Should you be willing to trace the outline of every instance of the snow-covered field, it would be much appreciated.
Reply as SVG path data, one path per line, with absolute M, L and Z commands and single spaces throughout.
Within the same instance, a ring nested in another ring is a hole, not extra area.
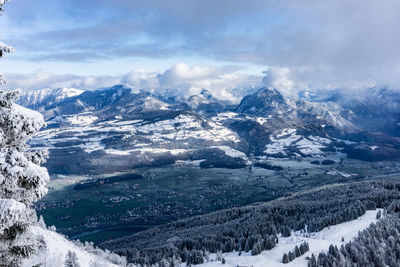
M 129 150 L 125 150 L 105 149 L 104 151 L 105 153 L 115 155 L 128 155 L 132 152 L 137 152 L 143 154 L 149 153 L 150 154 L 166 153 L 170 153 L 172 155 L 177 155 L 182 154 L 187 152 L 189 150 L 183 149 L 172 149 L 156 148 L 152 148 L 148 147 L 150 148 L 142 148 Z
M 251 256 L 251 252 L 245 253 L 238 257 L 238 252 L 227 253 L 223 255 L 226 261 L 226 265 L 222 265 L 220 261 L 215 261 L 216 255 L 214 254 L 210 255 L 210 258 L 215 260 L 197 266 L 207 267 L 218 266 L 229 266 L 233 267 L 240 266 L 251 266 L 255 267 L 276 266 L 293 266 L 298 267 L 303 266 L 307 266 L 307 262 L 306 257 L 311 257 L 311 254 L 317 255 L 322 251 L 327 252 L 331 244 L 339 246 L 348 242 L 356 237 L 359 231 L 366 229 L 371 223 L 377 222 L 376 215 L 380 209 L 368 211 L 362 216 L 355 220 L 325 228 L 319 232 L 313 233 L 308 237 L 303 232 L 293 232 L 290 237 L 279 237 L 279 243 L 271 250 L 264 251 L 260 254 L 255 256 Z M 310 249 L 308 252 L 292 261 L 287 264 L 282 264 L 282 255 L 290 251 L 294 251 L 295 245 L 300 246 L 304 241 L 308 242 Z M 344 238 L 344 242 L 342 242 L 342 237 Z
M 225 155 L 230 156 L 228 157 L 233 157 L 233 158 L 237 157 L 245 159 L 247 159 L 247 158 L 246 154 L 240 151 L 227 146 L 212 146 L 209 148 L 217 148 L 223 151 L 224 151 Z
M 97 116 L 81 114 L 82 115 L 75 115 L 66 117 L 67 121 L 72 125 L 76 125 L 87 126 L 93 124 L 98 118 Z
M 315 156 L 319 156 L 324 155 L 324 152 L 320 150 L 332 142 L 328 139 L 316 136 L 311 136 L 305 137 L 298 135 L 296 129 L 288 129 L 283 130 L 278 134 L 270 136 L 271 144 L 266 145 L 264 153 L 273 155 L 280 153 L 287 156 L 288 148 L 290 147 L 294 147 L 298 148 L 301 153 L 305 155 Z
M 328 170 L 327 174 L 335 176 L 339 175 L 340 176 L 348 178 L 356 174 L 351 174 L 339 171 L 339 170 L 334 169 L 329 171 Z
M 115 120 L 96 123 L 97 117 L 86 113 L 84 116 L 73 116 L 65 117 L 70 126 L 53 129 L 47 129 L 40 132 L 31 140 L 31 144 L 44 148 L 51 149 L 58 149 L 68 147 L 79 147 L 84 149 L 88 153 L 105 149 L 102 140 L 110 137 L 114 135 L 124 134 L 125 137 L 133 137 L 137 135 L 144 139 L 148 140 L 143 143 L 133 143 L 124 150 L 114 149 L 108 149 L 105 153 L 121 155 L 129 155 L 130 152 L 154 153 L 167 152 L 165 146 L 175 141 L 184 142 L 191 140 L 203 140 L 213 143 L 236 143 L 240 142 L 239 136 L 218 122 L 210 121 L 206 122 L 193 116 L 181 114 L 173 119 L 163 120 L 151 123 L 140 120 L 126 121 L 121 121 Z M 233 154 L 243 156 L 245 154 L 231 149 L 223 149 L 227 154 Z M 183 149 L 177 149 L 177 151 L 168 151 L 174 154 L 184 153 Z M 151 142 L 152 149 L 148 148 Z M 207 127 L 203 126 L 207 122 Z M 56 122 L 59 122 L 59 117 Z

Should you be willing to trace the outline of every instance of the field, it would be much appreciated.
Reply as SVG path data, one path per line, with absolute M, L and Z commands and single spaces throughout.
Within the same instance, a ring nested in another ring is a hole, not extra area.
M 71 238 L 78 238 L 84 241 L 98 242 L 129 234 L 178 219 L 195 215 L 204 214 L 220 209 L 241 206 L 256 202 L 270 200 L 297 191 L 325 184 L 366 179 L 378 176 L 386 179 L 390 174 L 392 179 L 399 179 L 400 164 L 396 162 L 369 163 L 361 161 L 345 159 L 337 157 L 333 165 L 319 165 L 311 164 L 311 160 L 295 161 L 282 159 L 271 161 L 271 164 L 284 167 L 284 171 L 274 171 L 261 168 L 225 169 L 212 168 L 207 169 L 191 166 L 167 166 L 162 168 L 140 169 L 125 173 L 116 173 L 100 176 L 68 176 L 54 175 L 49 185 L 50 191 L 36 206 L 39 215 L 43 216 L 47 225 L 55 225 L 60 232 L 65 234 Z

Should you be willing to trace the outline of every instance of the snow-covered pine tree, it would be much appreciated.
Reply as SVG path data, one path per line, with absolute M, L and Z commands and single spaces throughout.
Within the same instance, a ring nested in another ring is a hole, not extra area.
M 11 47 L 7 45 L 0 41 L 0 58 L 6 53 L 10 53 L 14 52 L 14 49 Z M 9 1 L 7 0 L 0 0 L 0 16 L 4 10 L 3 9 L 5 3 Z M 0 85 L 2 85 L 6 83 L 6 81 L 3 76 L 1 72 L 0 75 Z
M 45 245 L 38 236 L 28 233 L 29 226 L 37 223 L 36 213 L 30 205 L 45 195 L 47 191 L 45 185 L 49 178 L 46 168 L 40 167 L 47 157 L 47 152 L 35 151 L 31 151 L 29 146 L 26 143 L 27 139 L 45 125 L 43 118 L 39 113 L 26 109 L 14 103 L 18 96 L 18 92 L 12 92 L 0 91 L 0 266 L 19 266 L 23 258 L 35 253 Z M 3 57 L 5 53 L 9 53 L 15 51 L 11 48 L 0 41 L 0 57 Z M 0 0 L 0 14 L 3 10 L 3 7 L 8 0 Z M 4 85 L 5 79 L 0 74 L 0 83 Z
M 69 250 L 67 254 L 66 259 L 64 265 L 66 267 L 80 267 L 79 262 L 78 264 L 78 259 L 75 252 L 73 252 Z

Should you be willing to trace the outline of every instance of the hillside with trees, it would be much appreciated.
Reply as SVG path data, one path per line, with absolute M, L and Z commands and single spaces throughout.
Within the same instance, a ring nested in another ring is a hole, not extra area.
M 314 256 L 308 265 L 309 267 L 330 266 L 400 266 L 400 236 L 399 232 L 400 226 L 400 201 L 395 201 L 390 204 L 386 211 L 387 213 L 382 219 L 365 230 L 359 233 L 358 237 L 353 241 L 347 243 L 339 247 L 331 245 L 327 253 L 321 253 L 317 256 Z
M 210 253 L 238 251 L 251 252 L 255 255 L 264 250 L 272 249 L 279 241 L 277 235 L 290 236 L 292 230 L 296 231 L 305 229 L 309 232 L 317 232 L 326 227 L 355 219 L 364 214 L 366 210 L 389 207 L 392 202 L 400 199 L 400 183 L 394 182 L 370 181 L 327 186 L 299 193 L 269 202 L 256 204 L 244 207 L 223 210 L 202 216 L 198 216 L 182 220 L 112 241 L 104 242 L 101 246 L 116 252 L 127 257 L 129 262 L 140 264 L 154 264 L 165 260 L 172 261 L 177 259 L 192 264 L 202 263 L 206 254 Z

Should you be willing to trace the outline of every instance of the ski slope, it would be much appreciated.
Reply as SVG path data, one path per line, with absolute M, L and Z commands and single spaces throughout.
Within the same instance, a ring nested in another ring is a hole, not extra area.
M 271 250 L 264 251 L 260 254 L 255 256 L 251 256 L 251 252 L 243 253 L 240 257 L 237 252 L 225 253 L 223 256 L 227 262 L 223 265 L 222 265 L 221 261 L 216 261 L 216 254 L 209 255 L 212 261 L 202 264 L 196 266 L 206 267 L 221 266 L 233 267 L 242 266 L 264 267 L 269 266 L 277 267 L 281 266 L 292 267 L 307 267 L 308 261 L 305 259 L 313 254 L 317 256 L 321 252 L 327 252 L 331 244 L 339 246 L 352 240 L 357 236 L 359 231 L 366 229 L 371 223 L 377 222 L 376 215 L 380 209 L 368 211 L 362 216 L 354 220 L 325 228 L 319 232 L 307 234 L 301 231 L 293 232 L 290 237 L 279 237 L 279 243 Z M 308 252 L 292 261 L 287 264 L 283 264 L 282 261 L 283 254 L 294 250 L 295 246 L 300 246 L 304 241 L 308 242 L 310 249 Z M 342 237 L 344 238 L 344 242 L 342 242 Z

